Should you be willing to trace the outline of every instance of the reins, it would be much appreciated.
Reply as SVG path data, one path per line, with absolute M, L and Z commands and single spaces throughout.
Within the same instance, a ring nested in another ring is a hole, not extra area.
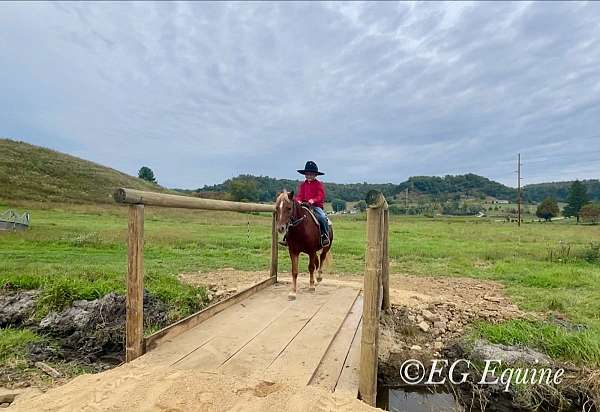
M 296 202 L 292 200 L 293 204 L 292 209 L 292 214 L 288 223 L 288 228 L 297 226 L 298 225 L 306 218 L 306 215 L 302 215 L 302 217 L 295 219 L 294 218 L 298 209 L 298 207 L 297 202 Z M 302 210 L 301 207 L 300 210 Z

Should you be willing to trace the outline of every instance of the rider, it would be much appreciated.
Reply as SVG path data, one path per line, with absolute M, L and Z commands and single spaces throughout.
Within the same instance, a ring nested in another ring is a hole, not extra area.
M 299 185 L 297 193 L 294 200 L 311 205 L 313 211 L 319 222 L 321 233 L 321 244 L 323 248 L 330 244 L 329 235 L 328 219 L 323 209 L 325 198 L 325 189 L 323 183 L 317 180 L 316 176 L 325 174 L 318 170 L 316 163 L 312 161 L 307 161 L 304 169 L 296 170 L 305 176 L 306 180 Z

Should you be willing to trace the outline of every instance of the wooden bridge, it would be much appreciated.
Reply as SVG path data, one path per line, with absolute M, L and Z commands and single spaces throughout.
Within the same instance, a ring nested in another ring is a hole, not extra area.
M 127 321 L 126 358 L 128 362 L 142 356 L 148 361 L 174 370 L 189 369 L 247 377 L 251 376 L 273 382 L 283 382 L 295 385 L 317 385 L 334 392 L 358 397 L 370 405 L 375 405 L 376 397 L 378 337 L 379 317 L 382 309 L 389 307 L 387 242 L 388 224 L 387 204 L 381 193 L 373 191 L 367 197 L 367 241 L 364 285 L 355 287 L 325 281 L 317 286 L 316 292 L 310 293 L 307 287 L 301 288 L 297 301 L 288 301 L 287 294 L 288 285 L 277 278 L 278 257 L 275 213 L 272 205 L 211 200 L 125 189 L 119 189 L 114 197 L 117 202 L 129 204 Z M 143 241 L 144 205 L 153 206 L 232 211 L 273 212 L 270 277 L 230 297 L 167 327 L 147 337 L 143 337 Z

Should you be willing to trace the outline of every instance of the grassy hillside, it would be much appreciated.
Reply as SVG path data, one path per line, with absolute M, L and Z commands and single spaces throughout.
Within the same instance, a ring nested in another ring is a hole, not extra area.
M 161 187 L 101 165 L 72 156 L 22 142 L 5 139 L 0 139 L 0 199 L 8 201 L 25 201 L 83 203 L 112 203 L 112 192 L 119 187 L 127 187 L 145 190 L 164 191 Z

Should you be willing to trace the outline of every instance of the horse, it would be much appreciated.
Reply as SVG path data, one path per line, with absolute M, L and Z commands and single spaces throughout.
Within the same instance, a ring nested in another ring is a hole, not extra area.
M 314 271 L 318 270 L 317 282 L 322 282 L 322 272 L 323 266 L 331 255 L 329 251 L 333 242 L 333 228 L 329 225 L 329 236 L 330 244 L 325 247 L 321 248 L 320 231 L 319 225 L 312 218 L 307 210 L 303 208 L 299 202 L 293 200 L 294 191 L 288 192 L 285 190 L 278 195 L 275 203 L 277 228 L 279 233 L 283 233 L 287 232 L 286 238 L 289 252 L 292 264 L 292 287 L 287 299 L 295 301 L 297 290 L 298 262 L 300 253 L 306 253 L 309 257 L 309 265 L 310 279 L 309 292 L 315 292 L 315 286 Z M 317 252 L 322 249 L 320 256 L 317 256 Z

